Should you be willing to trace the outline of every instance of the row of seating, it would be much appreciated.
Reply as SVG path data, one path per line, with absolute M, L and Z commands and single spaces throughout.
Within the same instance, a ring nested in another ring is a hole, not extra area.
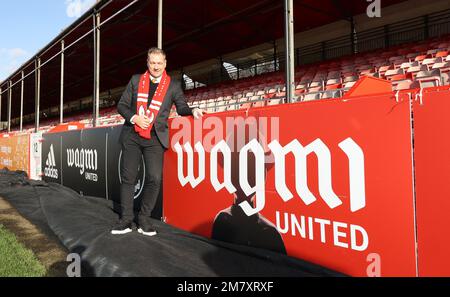
M 362 76 L 371 76 L 390 80 L 394 91 L 415 88 L 423 88 L 450 84 L 450 35 L 439 38 L 428 40 L 421 43 L 406 45 L 359 54 L 305 66 L 300 66 L 295 69 L 295 90 L 293 102 L 342 97 Z M 279 104 L 285 100 L 286 94 L 284 73 L 279 71 L 202 87 L 186 91 L 185 95 L 189 105 L 201 107 L 210 113 L 254 107 Z M 101 109 L 98 121 L 100 126 L 114 125 L 123 123 L 124 119 L 117 113 L 116 106 Z M 65 122 L 78 121 L 85 123 L 87 127 L 92 126 L 91 114 L 87 111 L 65 118 Z M 49 119 L 41 122 L 40 130 L 45 131 L 59 124 L 59 119 Z M 24 130 L 32 132 L 34 125 L 25 126 Z M 175 108 L 173 108 L 169 117 L 177 116 Z
M 441 38 L 429 40 L 418 44 L 404 45 L 394 48 L 361 54 L 307 66 L 297 67 L 295 71 L 296 83 L 294 101 L 305 101 L 310 100 L 341 97 L 354 85 L 359 78 L 366 75 L 391 80 L 394 91 L 415 88 L 423 88 L 450 84 L 449 78 L 450 70 L 450 35 Z M 254 77 L 186 91 L 187 102 L 192 106 L 198 106 L 204 108 L 209 112 L 216 112 L 247 108 L 249 103 L 253 106 L 262 106 L 266 104 L 278 104 L 285 96 L 284 76 L 282 72 L 275 72 Z M 176 116 L 174 109 L 171 115 Z

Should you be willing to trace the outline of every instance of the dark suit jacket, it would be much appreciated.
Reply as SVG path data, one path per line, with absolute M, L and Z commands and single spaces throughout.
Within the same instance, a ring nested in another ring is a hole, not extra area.
M 167 92 L 165 96 L 157 117 L 153 125 L 158 138 L 162 145 L 167 149 L 169 145 L 168 125 L 167 121 L 173 104 L 175 104 L 177 112 L 180 116 L 192 115 L 192 110 L 187 104 L 179 81 L 172 79 Z M 124 139 L 129 137 L 140 136 L 134 131 L 134 126 L 130 121 L 131 117 L 136 114 L 136 104 L 137 100 L 138 86 L 141 74 L 133 75 L 125 90 L 122 95 L 117 107 L 119 113 L 125 120 L 119 140 L 123 144 Z

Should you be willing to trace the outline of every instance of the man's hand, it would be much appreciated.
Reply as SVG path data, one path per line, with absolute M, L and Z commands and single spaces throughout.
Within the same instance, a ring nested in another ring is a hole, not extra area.
M 139 127 L 143 129 L 147 129 L 149 127 L 150 123 L 150 119 L 145 115 L 136 115 L 133 119 L 134 123 L 139 126 Z
M 202 117 L 204 113 L 207 114 L 205 113 L 207 112 L 202 109 L 198 108 L 194 108 L 192 111 L 193 115 L 195 119 L 198 119 Z

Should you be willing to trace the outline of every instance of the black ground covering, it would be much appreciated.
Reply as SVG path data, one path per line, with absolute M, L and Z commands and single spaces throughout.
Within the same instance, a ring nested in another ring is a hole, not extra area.
M 0 170 L 0 196 L 9 202 L 26 218 L 41 229 L 47 235 L 58 240 L 71 252 L 80 253 L 82 261 L 82 276 L 154 276 L 199 277 L 217 276 L 250 277 L 342 276 L 338 273 L 310 263 L 269 251 L 217 241 L 194 235 L 159 221 L 153 221 L 155 227 L 159 232 L 157 236 L 149 237 L 134 232 L 123 235 L 111 235 L 109 229 L 118 218 L 111 201 L 99 198 L 82 196 L 70 189 L 54 183 L 29 180 L 24 172 Z

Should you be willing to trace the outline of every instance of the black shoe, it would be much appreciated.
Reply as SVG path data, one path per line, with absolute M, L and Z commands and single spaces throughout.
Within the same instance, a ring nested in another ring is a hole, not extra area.
M 133 226 L 132 221 L 129 221 L 119 220 L 113 228 L 112 227 L 111 234 L 118 235 L 125 234 L 133 231 Z
M 150 223 L 144 222 L 145 223 L 139 222 L 139 225 L 138 232 L 144 235 L 149 236 L 153 236 L 157 234 L 156 230 L 154 229 L 153 228 Z

